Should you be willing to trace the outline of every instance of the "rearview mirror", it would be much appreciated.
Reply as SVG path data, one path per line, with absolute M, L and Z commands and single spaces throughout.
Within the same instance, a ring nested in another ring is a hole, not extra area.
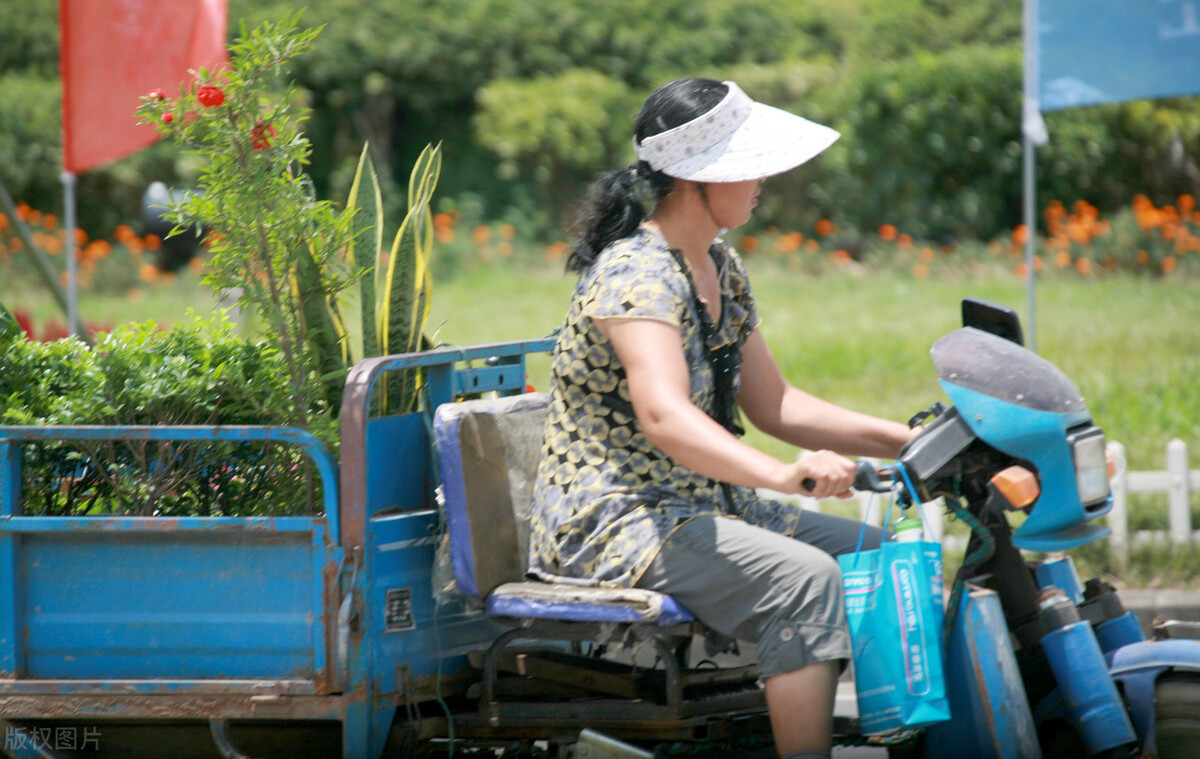
M 962 302 L 962 322 L 964 327 L 972 327 L 998 336 L 1024 346 L 1023 333 L 1019 317 L 1014 309 L 992 303 L 984 300 L 973 298 L 965 298 Z

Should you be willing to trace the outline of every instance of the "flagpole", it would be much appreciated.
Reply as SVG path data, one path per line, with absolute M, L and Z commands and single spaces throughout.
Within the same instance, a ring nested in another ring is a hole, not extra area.
M 67 315 L 68 329 L 72 335 L 79 336 L 83 333 L 78 320 L 77 296 L 76 257 L 77 242 L 75 233 L 76 225 L 76 175 L 69 171 L 63 171 L 60 177 L 64 190 L 64 224 L 66 232 L 65 246 L 67 283 Z
M 60 274 L 51 262 L 48 255 L 38 246 L 26 224 L 19 216 L 14 202 L 4 185 L 0 182 L 0 213 L 9 217 L 14 232 L 31 255 L 36 272 L 64 314 L 68 311 L 66 292 L 62 285 Z M 92 344 L 90 336 L 85 333 L 79 337 L 88 345 Z
M 1035 193 L 1036 195 L 1034 148 L 1029 136 L 1023 136 L 1023 224 L 1026 230 L 1024 249 L 1027 283 L 1027 316 L 1028 327 L 1024 330 L 1029 349 L 1036 352 L 1037 348 L 1036 331 L 1035 246 Z
M 1036 173 L 1035 146 L 1046 141 L 1045 129 L 1040 114 L 1038 43 L 1038 0 L 1025 0 L 1023 10 L 1024 59 L 1022 117 L 1023 170 L 1023 223 L 1027 234 L 1024 245 L 1027 283 L 1027 327 L 1024 331 L 1030 349 L 1036 352 L 1037 345 L 1035 244 L 1036 230 Z

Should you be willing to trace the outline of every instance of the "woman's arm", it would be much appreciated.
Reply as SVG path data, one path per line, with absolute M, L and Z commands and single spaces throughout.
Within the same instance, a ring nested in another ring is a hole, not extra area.
M 739 404 L 753 424 L 766 433 L 797 446 L 813 450 L 828 449 L 847 455 L 895 458 L 906 441 L 917 432 L 906 425 L 853 411 L 825 401 L 790 385 L 782 375 L 771 351 L 760 331 L 755 328 L 743 347 Z
M 785 463 L 742 442 L 690 401 L 690 379 L 679 328 L 666 323 L 647 319 L 596 319 L 597 326 L 610 340 L 624 368 L 634 410 L 643 432 L 650 441 L 676 462 L 710 478 L 743 486 L 768 488 L 785 493 L 804 493 L 820 498 L 846 494 L 854 479 L 854 463 L 826 450 L 791 463 Z M 800 487 L 805 478 L 816 483 L 810 491 Z

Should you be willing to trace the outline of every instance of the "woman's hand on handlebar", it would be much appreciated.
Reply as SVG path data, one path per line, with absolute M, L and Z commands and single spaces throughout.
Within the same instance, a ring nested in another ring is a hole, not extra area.
M 785 467 L 782 492 L 795 493 L 820 499 L 833 497 L 846 498 L 852 495 L 851 488 L 855 480 L 856 470 L 856 463 L 848 458 L 827 450 L 821 450 L 806 455 Z

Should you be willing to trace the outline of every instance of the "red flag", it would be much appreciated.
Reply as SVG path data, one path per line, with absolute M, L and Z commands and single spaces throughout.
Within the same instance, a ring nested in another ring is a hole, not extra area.
M 63 89 L 63 169 L 76 174 L 136 151 L 159 138 L 150 125 L 138 125 L 134 113 L 142 96 L 160 87 L 170 98 L 178 93 L 180 84 L 190 79 L 189 69 L 213 68 L 227 61 L 225 42 L 227 11 L 225 0 L 59 0 L 61 36 L 60 61 Z

